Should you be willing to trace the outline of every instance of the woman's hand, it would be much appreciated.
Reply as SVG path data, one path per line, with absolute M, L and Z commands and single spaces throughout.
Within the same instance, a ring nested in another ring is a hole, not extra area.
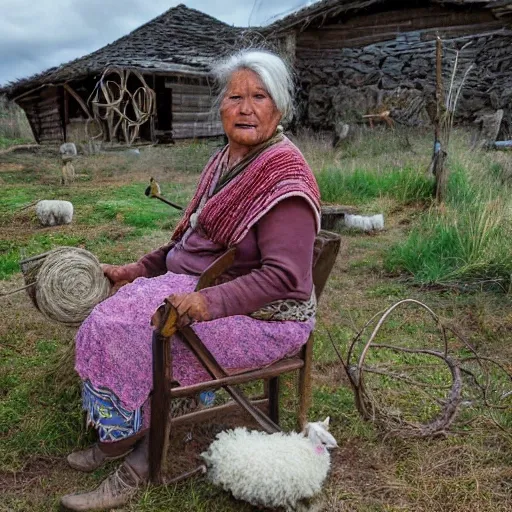
M 190 292 L 192 293 L 174 294 L 169 296 L 168 299 L 171 304 L 177 309 L 179 315 L 179 319 L 178 323 L 179 327 L 187 326 L 192 321 L 202 322 L 200 321 L 207 321 L 211 319 L 206 300 L 202 294 L 198 292 Z
M 101 264 L 101 267 L 105 275 L 113 284 L 114 291 L 117 291 L 120 287 L 133 281 L 137 278 L 144 276 L 144 267 L 138 263 L 130 263 L 132 264 L 120 265 Z

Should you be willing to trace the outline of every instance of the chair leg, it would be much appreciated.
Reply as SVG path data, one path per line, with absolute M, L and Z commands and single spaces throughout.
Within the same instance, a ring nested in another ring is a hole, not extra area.
M 170 432 L 170 397 L 167 388 L 168 382 L 170 381 L 169 368 L 172 368 L 170 358 L 169 339 L 162 336 L 158 333 L 154 331 L 152 344 L 153 356 L 153 390 L 151 398 L 151 414 L 149 440 L 149 461 L 150 481 L 155 484 L 163 484 L 163 478 L 162 472 L 167 453 L 169 432 Z
M 279 423 L 279 396 L 280 380 L 279 376 L 268 379 L 268 388 L 269 410 L 269 416 L 272 421 L 278 425 Z
M 298 389 L 299 399 L 298 422 L 298 426 L 299 432 L 303 430 L 307 421 L 308 412 L 311 404 L 311 377 L 312 363 L 313 341 L 313 335 L 312 333 L 303 349 L 304 366 L 299 371 L 299 382 Z

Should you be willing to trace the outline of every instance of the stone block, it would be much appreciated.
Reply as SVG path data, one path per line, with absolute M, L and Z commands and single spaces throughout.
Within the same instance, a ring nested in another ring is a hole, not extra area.
M 68 142 L 61 145 L 59 151 L 63 159 L 72 158 L 76 156 L 77 156 L 77 149 L 75 144 L 71 142 Z

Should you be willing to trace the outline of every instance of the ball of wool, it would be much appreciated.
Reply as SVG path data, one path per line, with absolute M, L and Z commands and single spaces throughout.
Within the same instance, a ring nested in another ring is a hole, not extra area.
M 79 325 L 89 314 L 96 305 L 108 297 L 111 292 L 111 283 L 104 274 L 97 258 L 87 250 L 70 247 L 61 247 L 47 252 L 37 265 L 31 267 L 29 272 L 25 275 L 26 281 L 34 283 L 34 289 L 31 294 L 36 306 L 46 318 L 72 326 Z

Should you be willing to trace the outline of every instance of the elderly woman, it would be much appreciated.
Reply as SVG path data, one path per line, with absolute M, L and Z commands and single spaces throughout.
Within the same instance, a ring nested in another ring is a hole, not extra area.
M 62 503 L 69 510 L 96 510 L 125 504 L 148 477 L 147 436 L 150 412 L 148 399 L 151 389 L 151 315 L 166 296 L 177 309 L 182 323 L 190 323 L 222 366 L 228 369 L 249 369 L 267 365 L 297 351 L 306 341 L 314 325 L 315 303 L 311 269 L 315 236 L 319 228 L 319 194 L 315 178 L 300 152 L 281 132 L 280 122 L 289 118 L 292 112 L 292 81 L 287 67 L 278 56 L 262 51 L 242 51 L 218 65 L 214 71 L 220 87 L 219 111 L 229 144 L 210 160 L 202 174 L 196 192 L 169 244 L 145 256 L 136 263 L 120 266 L 104 265 L 104 272 L 114 284 L 130 282 L 110 298 L 97 306 L 81 326 L 76 339 L 76 369 L 83 382 L 83 402 L 89 421 L 98 431 L 99 442 L 87 450 L 71 453 L 67 460 L 74 469 L 91 472 L 107 461 L 127 455 L 121 466 L 93 492 L 63 496 Z M 206 372 L 188 349 L 177 338 L 173 343 L 173 377 L 184 386 L 209 379 Z M 235 263 L 215 286 L 194 292 L 199 275 L 219 256 L 230 247 L 236 247 Z

